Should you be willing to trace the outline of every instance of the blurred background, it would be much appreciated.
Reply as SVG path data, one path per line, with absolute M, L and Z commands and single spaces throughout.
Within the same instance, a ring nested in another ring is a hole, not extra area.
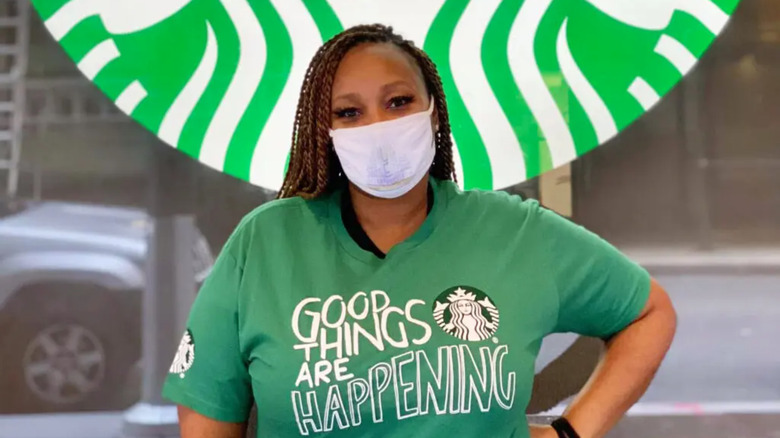
M 164 303 L 141 298 L 169 283 L 181 284 L 184 271 L 195 289 L 235 225 L 251 209 L 274 198 L 274 194 L 204 167 L 167 146 L 118 110 L 79 71 L 22 0 L 1 0 L 0 5 L 0 437 L 118 436 L 124 412 L 144 397 L 142 350 L 148 348 L 149 363 L 169 363 L 176 346 L 164 344 L 159 350 L 142 346 L 142 309 L 173 308 L 192 297 L 179 297 Z M 726 30 L 688 76 L 664 100 L 615 139 L 569 165 L 509 190 L 536 199 L 603 236 L 650 270 L 669 291 L 680 315 L 678 336 L 666 362 L 647 394 L 612 436 L 780 437 L 780 102 L 780 0 L 743 0 Z M 155 226 L 168 230 L 160 218 L 187 217 L 187 233 L 174 242 L 148 239 Z M 538 366 L 540 370 L 570 345 L 574 338 L 563 336 L 546 341 Z M 156 357 L 160 350 L 170 352 L 170 357 Z

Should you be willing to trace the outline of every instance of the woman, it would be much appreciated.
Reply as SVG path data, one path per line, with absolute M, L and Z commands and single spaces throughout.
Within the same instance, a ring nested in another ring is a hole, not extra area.
M 384 25 L 353 27 L 329 41 L 315 55 L 304 81 L 295 120 L 290 166 L 278 200 L 260 207 L 243 220 L 226 245 L 193 306 L 184 338 L 163 394 L 178 405 L 183 438 L 241 437 L 253 399 L 258 405 L 258 436 L 449 436 L 551 437 L 568 436 L 602 437 L 645 390 L 672 341 L 676 317 L 667 295 L 644 271 L 594 235 L 532 202 L 496 192 L 461 191 L 455 186 L 449 121 L 444 93 L 435 66 L 423 52 Z M 527 426 L 525 412 L 533 382 L 534 362 L 544 336 L 554 332 L 573 332 L 610 339 L 602 364 L 556 426 Z

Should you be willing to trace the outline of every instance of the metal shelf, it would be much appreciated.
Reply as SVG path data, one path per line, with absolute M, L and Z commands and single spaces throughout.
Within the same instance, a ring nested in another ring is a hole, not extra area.
M 29 0 L 2 0 L 0 4 L 0 40 L 16 42 L 11 44 L 0 44 L 0 56 L 4 57 L 0 67 L 0 87 L 5 88 L 8 93 L 0 93 L 0 113 L 10 114 L 9 124 L 0 129 L 0 162 L 7 176 L 1 180 L 5 183 L 0 186 L 0 192 L 11 198 L 15 197 L 18 191 L 22 140 L 22 131 L 26 96 L 24 80 L 28 62 L 30 15 L 30 5 Z

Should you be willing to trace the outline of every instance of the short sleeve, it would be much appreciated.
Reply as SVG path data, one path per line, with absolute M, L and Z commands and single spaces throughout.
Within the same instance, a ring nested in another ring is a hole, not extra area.
M 241 278 L 241 271 L 234 257 L 225 250 L 223 250 L 197 296 L 188 319 L 187 330 L 175 356 L 163 389 L 163 397 L 177 404 L 185 406 L 205 416 L 219 421 L 239 423 L 247 420 L 251 405 L 251 388 L 248 370 L 240 351 L 238 324 L 238 295 Z
M 540 237 L 545 242 L 544 247 L 548 249 L 547 260 L 548 268 L 558 289 L 559 309 L 555 332 L 572 332 L 588 336 L 606 338 L 622 330 L 635 320 L 644 308 L 649 295 L 651 280 L 647 271 L 632 261 L 613 246 L 590 231 L 542 207 L 538 207 L 536 216 Z

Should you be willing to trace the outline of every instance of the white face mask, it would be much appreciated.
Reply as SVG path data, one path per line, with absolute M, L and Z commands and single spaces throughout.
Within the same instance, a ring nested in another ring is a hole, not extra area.
M 430 117 L 435 107 L 433 99 L 428 110 L 397 119 L 355 128 L 338 129 L 330 131 L 336 153 L 349 180 L 363 191 L 373 196 L 390 199 L 399 197 L 407 193 L 427 175 L 434 159 L 435 153 L 434 135 Z

